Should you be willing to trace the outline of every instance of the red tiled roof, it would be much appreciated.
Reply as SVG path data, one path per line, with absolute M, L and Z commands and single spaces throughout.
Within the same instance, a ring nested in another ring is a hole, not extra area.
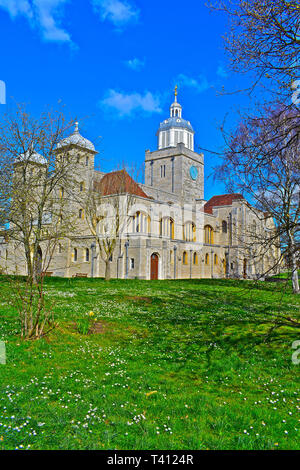
M 117 194 L 124 194 L 126 193 L 146 198 L 149 198 L 146 194 L 134 180 L 130 176 L 125 170 L 121 170 L 106 174 L 99 182 L 94 182 L 94 189 L 99 192 L 104 196 L 112 195 Z
M 213 212 L 213 208 L 219 206 L 233 205 L 232 204 L 234 200 L 236 200 L 240 199 L 244 199 L 242 195 L 237 193 L 231 193 L 233 194 L 228 194 L 216 196 L 213 196 L 204 206 L 204 212 L 210 214 L 214 213 Z

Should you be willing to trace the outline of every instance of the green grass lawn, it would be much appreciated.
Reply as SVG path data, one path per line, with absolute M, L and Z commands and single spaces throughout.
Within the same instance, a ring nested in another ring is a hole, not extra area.
M 0 449 L 271 449 L 299 449 L 299 366 L 292 363 L 292 342 L 299 339 L 299 333 L 287 327 L 275 331 L 266 343 L 266 333 L 270 326 L 262 322 L 279 311 L 299 319 L 300 298 L 291 294 L 291 288 L 278 283 L 261 283 L 257 285 L 249 281 L 213 280 L 173 281 L 114 281 L 50 278 L 46 280 L 47 303 L 53 306 L 59 326 L 48 336 L 39 341 L 22 342 L 18 336 L 19 328 L 11 281 L 0 276 L 0 340 L 6 340 L 7 365 L 0 365 Z M 89 311 L 93 311 L 98 323 L 97 333 L 86 335 L 78 333 L 75 323 Z

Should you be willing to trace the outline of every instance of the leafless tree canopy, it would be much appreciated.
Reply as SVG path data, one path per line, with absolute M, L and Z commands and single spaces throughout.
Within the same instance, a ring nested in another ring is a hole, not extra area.
M 225 47 L 228 53 L 232 70 L 242 73 L 254 72 L 254 83 L 269 78 L 268 85 L 269 90 L 276 90 L 281 94 L 290 95 L 291 82 L 299 77 L 300 19 L 300 6 L 298 0 L 224 0 L 208 3 L 212 8 L 227 13 L 229 20 L 229 29 L 225 36 Z
M 300 149 L 300 138 L 293 124 L 297 123 L 298 117 L 297 112 L 293 113 L 289 108 L 277 108 L 273 110 L 266 107 L 260 117 L 249 117 L 242 119 L 237 129 L 227 134 L 223 133 L 226 143 L 226 149 L 223 159 L 223 164 L 217 168 L 217 176 L 226 182 L 228 189 L 243 193 L 248 196 L 249 200 L 254 202 L 256 207 L 273 218 L 276 225 L 276 232 L 273 242 L 278 237 L 283 255 L 290 260 L 293 274 L 293 282 L 294 292 L 300 293 L 297 275 L 297 258 L 299 250 L 300 226 L 300 173 L 299 169 Z M 265 239 L 260 241 L 266 243 Z
M 43 113 L 37 118 L 31 116 L 23 105 L 18 105 L 15 110 L 4 116 L 0 124 L 0 214 L 2 229 L 2 235 L 14 245 L 15 249 L 25 254 L 25 260 L 28 274 L 27 287 L 20 291 L 20 316 L 22 328 L 22 335 L 27 338 L 38 337 L 45 333 L 45 327 L 50 317 L 44 308 L 43 279 L 43 274 L 47 269 L 59 239 L 69 233 L 72 226 L 71 220 L 73 215 L 68 209 L 67 200 L 59 196 L 59 188 L 68 188 L 72 183 L 74 172 L 74 163 L 67 152 L 61 151 L 58 160 L 57 155 L 57 145 L 66 135 L 73 122 L 67 122 L 62 111 L 48 111 Z M 43 256 L 41 256 L 41 245 L 43 249 Z
M 123 169 L 106 175 L 98 182 L 93 179 L 90 181 L 88 190 L 83 197 L 81 204 L 85 211 L 87 223 L 91 232 L 95 239 L 98 249 L 100 255 L 105 264 L 105 279 L 109 280 L 111 276 L 110 269 L 110 263 L 121 237 L 125 235 L 127 230 L 130 217 L 129 213 L 135 199 L 134 194 L 140 189 L 124 168 Z

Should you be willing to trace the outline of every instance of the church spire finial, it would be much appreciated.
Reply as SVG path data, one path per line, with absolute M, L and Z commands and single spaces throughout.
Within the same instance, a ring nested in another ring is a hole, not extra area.
M 175 102 L 177 102 L 178 90 L 178 85 L 176 84 L 174 92 L 175 96 Z

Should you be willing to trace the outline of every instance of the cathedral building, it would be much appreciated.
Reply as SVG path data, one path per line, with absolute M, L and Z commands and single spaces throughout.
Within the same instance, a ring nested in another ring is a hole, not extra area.
M 109 257 L 110 273 L 113 278 L 154 280 L 158 279 L 241 278 L 258 278 L 270 269 L 279 255 L 277 250 L 251 243 L 251 236 L 257 239 L 256 234 L 275 229 L 273 220 L 250 205 L 241 194 L 216 195 L 206 202 L 204 192 L 204 154 L 195 152 L 194 143 L 195 132 L 190 121 L 184 119 L 182 106 L 177 102 L 177 87 L 174 101 L 170 108 L 170 116 L 161 123 L 157 132 L 157 149 L 153 151 L 147 150 L 145 154 L 145 183 L 139 184 L 124 170 L 104 174 L 94 169 L 95 146 L 80 134 L 77 123 L 73 134 L 59 143 L 57 150 L 57 158 L 66 148 L 78 163 L 78 195 L 91 191 L 101 194 L 101 202 L 109 205 L 112 200 L 131 199 L 122 216 L 126 223 L 119 232 L 115 233 L 114 248 Z M 47 275 L 69 277 L 104 277 L 106 264 L 95 240 L 95 236 L 86 219 L 87 213 L 77 200 L 78 221 L 74 231 L 59 241 L 47 269 Z M 25 256 L 11 242 L 0 239 L 0 268 L 4 272 L 26 274 Z M 105 217 L 102 217 L 97 237 L 107 237 Z M 43 157 L 34 153 L 33 164 L 43 166 Z M 43 258 L 43 245 L 39 250 Z M 17 165 L 23 164 L 21 158 Z

